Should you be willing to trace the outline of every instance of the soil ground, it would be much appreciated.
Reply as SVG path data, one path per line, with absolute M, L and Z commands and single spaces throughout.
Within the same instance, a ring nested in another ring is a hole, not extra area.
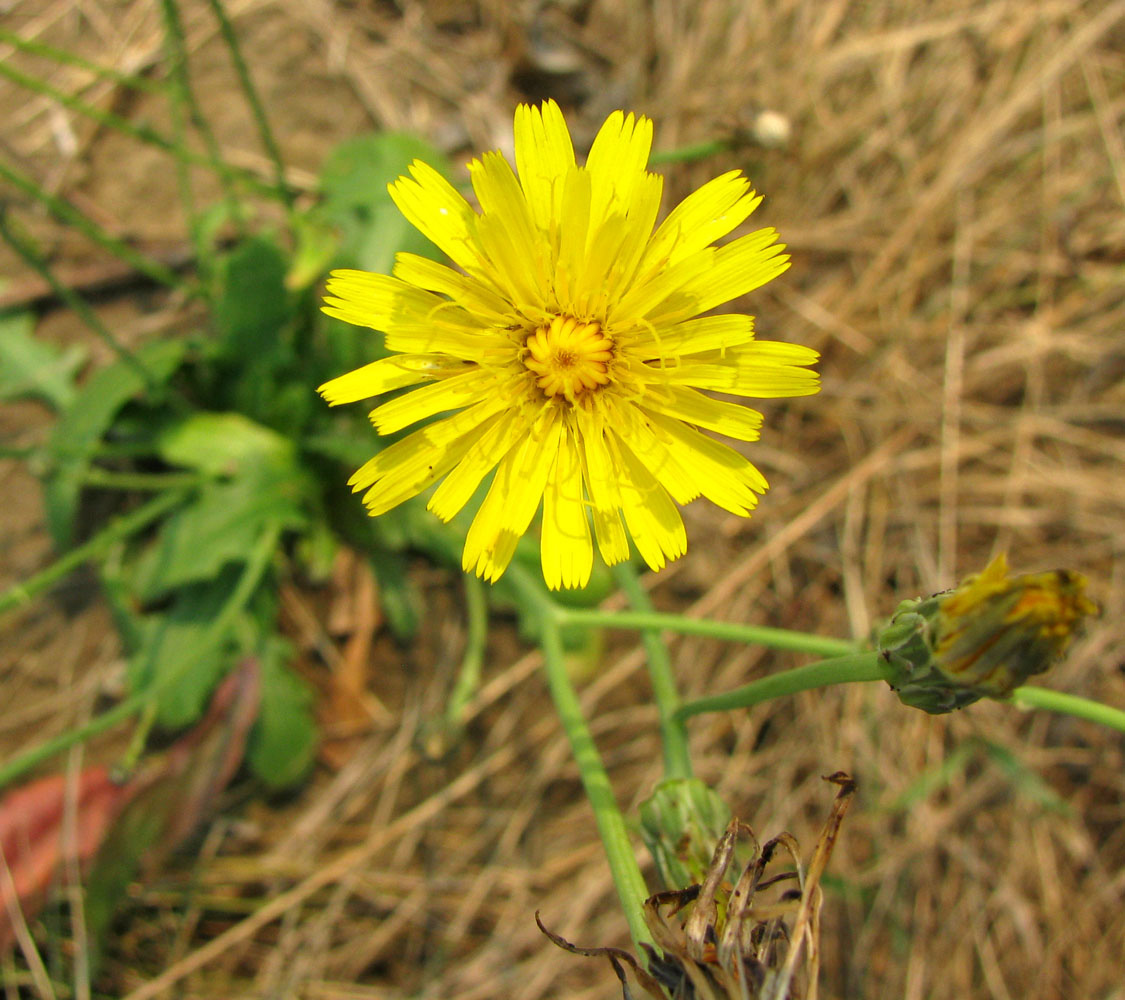
M 564 106 L 580 147 L 617 106 L 651 115 L 661 150 L 754 128 L 763 109 L 787 120 L 789 140 L 665 169 L 668 206 L 713 175 L 741 167 L 767 197 L 754 222 L 779 228 L 793 255 L 792 270 L 747 300 L 762 337 L 808 343 L 823 352 L 821 395 L 767 403 L 764 441 L 750 447 L 773 488 L 749 522 L 696 503 L 687 509 L 689 555 L 649 583 L 663 609 L 861 637 L 903 597 L 944 589 L 1003 550 L 1020 572 L 1066 567 L 1086 574 L 1104 612 L 1048 684 L 1125 707 L 1125 438 L 1125 2 L 1001 0 L 850 4 L 841 0 L 588 2 L 233 0 L 228 4 L 296 185 L 306 190 L 333 144 L 367 129 L 408 129 L 429 137 L 461 163 L 480 150 L 509 147 L 514 104 L 554 96 Z M 433 625 L 415 648 L 401 649 L 378 630 L 370 655 L 370 690 L 386 707 L 352 755 L 324 759 L 309 785 L 288 801 L 267 803 L 234 789 L 227 809 L 154 880 L 132 887 L 104 965 L 103 989 L 120 997 L 517 998 L 614 996 L 618 987 L 607 964 L 558 952 L 534 927 L 535 910 L 556 933 L 585 945 L 627 943 L 601 852 L 533 653 L 497 627 L 469 735 L 450 759 L 434 763 L 419 750 L 423 721 L 442 704 L 465 638 L 458 581 L 419 562 Z M 832 798 L 819 776 L 845 769 L 861 786 L 834 856 L 822 920 L 822 996 L 922 1000 L 1125 999 L 1125 743 L 1093 725 L 986 703 L 944 718 L 905 710 L 882 685 L 800 696 L 746 713 L 698 718 L 690 733 L 699 771 L 761 835 L 787 829 L 811 846 Z M 0 146 L 7 157 L 127 239 L 173 257 L 188 247 L 174 176 L 164 156 L 0 83 Z M 12 621 L 0 635 L 0 753 L 71 727 L 120 684 L 120 646 L 91 580 L 79 575 Z M 130 72 L 157 72 L 163 58 L 159 5 L 152 0 L 11 0 L 0 14 L 2 26 Z M 640 652 L 628 637 L 614 635 L 583 694 L 622 805 L 633 809 L 659 777 L 658 742 Z M 266 172 L 207 4 L 183 2 L 195 89 L 228 157 Z M 51 560 L 35 478 L 19 463 L 4 460 L 0 585 L 16 582 Z M 731 688 L 796 660 L 693 638 L 672 641 L 673 660 L 687 696 Z M 179 305 L 113 276 L 95 298 L 103 317 L 126 341 L 142 338 Z M 5 302 L 35 302 L 44 338 L 86 346 L 95 365 L 105 351 L 4 251 Z M 80 285 L 107 265 L 103 255 L 14 199 L 62 272 Z M 162 124 L 163 105 L 59 67 L 51 83 L 136 120 Z M 976 750 L 954 774 L 903 804 L 958 746 L 1006 747 L 1023 779 Z M 35 441 L 46 415 L 23 404 L 0 410 L 0 436 L 8 445 Z M 292 617 L 321 636 L 330 594 L 290 594 Z

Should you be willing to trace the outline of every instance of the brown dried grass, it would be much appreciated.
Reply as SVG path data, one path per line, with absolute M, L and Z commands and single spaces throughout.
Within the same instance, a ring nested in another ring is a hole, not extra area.
M 693 551 L 651 584 L 659 605 L 722 618 L 861 635 L 901 597 L 938 590 L 1005 549 L 1018 571 L 1066 566 L 1087 574 L 1106 612 L 1049 684 L 1125 706 L 1122 665 L 1125 251 L 1125 3 L 1066 0 L 849 4 L 844 0 L 547 3 L 480 0 L 352 4 L 315 0 L 232 0 L 230 4 L 299 184 L 333 142 L 365 126 L 417 129 L 462 154 L 508 142 L 513 104 L 557 93 L 583 142 L 617 105 L 652 115 L 660 148 L 711 138 L 766 107 L 790 118 L 794 137 L 785 150 L 750 150 L 667 171 L 670 202 L 718 171 L 743 166 L 768 198 L 755 221 L 779 227 L 794 253 L 793 270 L 751 299 L 763 335 L 810 343 L 824 352 L 821 396 L 769 405 L 766 437 L 753 451 L 774 487 L 750 523 L 695 505 L 687 511 Z M 626 936 L 584 799 L 531 654 L 497 631 L 468 739 L 451 762 L 431 763 L 416 750 L 420 723 L 442 703 L 462 637 L 446 578 L 430 574 L 435 626 L 415 651 L 374 646 L 375 693 L 396 712 L 337 773 L 323 773 L 293 802 L 272 809 L 253 803 L 216 821 L 197 860 L 184 858 L 160 884 L 137 888 L 106 969 L 122 996 L 369 998 L 614 996 L 609 968 L 557 951 L 533 925 L 536 908 L 559 935 L 581 944 L 623 944 Z M 1120 737 L 1086 724 L 986 704 L 940 719 L 905 710 L 880 686 L 796 697 L 746 714 L 696 719 L 691 739 L 699 770 L 764 837 L 786 828 L 810 844 L 831 795 L 818 776 L 844 768 L 861 788 L 833 857 L 822 922 L 823 996 L 992 999 L 1125 998 L 1125 750 Z M 154 241 L 179 239 L 173 184 L 155 158 L 4 87 L 2 141 L 41 176 L 132 236 Z M 620 637 L 583 693 L 622 804 L 633 808 L 660 775 L 655 723 L 638 648 Z M 8 25 L 133 70 L 160 57 L 156 4 L 16 0 L 6 14 Z M 109 672 L 115 652 L 96 611 L 73 620 L 61 659 L 41 615 L 24 663 L 8 662 L 2 683 L 37 723 L 70 725 L 80 698 L 50 692 L 82 658 Z M 260 163 L 229 93 L 233 83 L 201 3 L 185 3 L 200 89 L 232 159 Z M 791 663 L 793 659 L 686 638 L 671 647 L 687 695 L 722 690 Z M 945 783 L 921 785 L 967 739 L 1005 746 L 1067 809 L 974 751 Z M 44 552 L 30 503 L 7 515 L 19 563 Z M 98 94 L 80 72 L 59 70 L 59 85 Z M 8 466 L 7 489 L 25 493 L 29 482 Z

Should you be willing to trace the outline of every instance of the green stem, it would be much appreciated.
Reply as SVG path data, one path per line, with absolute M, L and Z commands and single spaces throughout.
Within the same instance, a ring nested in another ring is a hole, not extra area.
M 479 688 L 487 633 L 487 600 L 483 583 L 477 577 L 464 574 L 464 585 L 468 628 L 465 651 L 456 683 L 451 693 L 446 713 L 446 726 L 452 730 L 460 731 L 464 723 L 463 717 L 467 705 Z
M 187 488 L 201 485 L 210 478 L 196 473 L 173 472 L 169 473 L 116 472 L 91 465 L 82 475 L 82 482 L 86 485 L 98 488 L 131 491 L 160 491 Z
M 43 278 L 62 302 L 71 308 L 93 333 L 106 343 L 115 354 L 140 374 L 149 390 L 157 389 L 158 383 L 154 376 L 132 352 L 122 345 L 101 321 L 95 312 L 81 296 L 68 286 L 59 281 L 46 261 L 34 245 L 29 235 L 18 231 L 4 209 L 0 206 L 0 235 L 28 266 Z
M 681 707 L 676 716 L 682 720 L 701 713 L 752 707 L 763 702 L 804 691 L 838 684 L 882 680 L 889 680 L 892 674 L 876 650 L 828 659 L 771 675 L 731 691 L 691 701 Z
M 1023 686 L 1012 692 L 1011 701 L 1020 708 L 1037 708 L 1070 715 L 1098 723 L 1125 733 L 1125 711 L 1082 697 L 1035 686 Z
M 635 946 L 654 943 L 644 920 L 644 903 L 648 893 L 631 846 L 625 824 L 616 802 L 606 771 L 583 715 L 579 699 L 567 672 L 556 605 L 520 566 L 514 565 L 508 569 L 508 577 L 530 605 L 538 612 L 540 639 L 548 685 L 562 725 L 568 738 L 607 858 L 611 874 L 621 901 Z
M 285 180 L 284 166 L 280 151 L 268 122 L 264 107 L 255 88 L 232 25 L 220 0 L 208 0 L 219 25 L 221 33 L 230 53 L 232 62 L 255 121 L 264 147 L 273 165 L 275 174 L 276 192 L 288 207 L 292 207 L 293 199 Z
M 208 153 L 216 168 L 232 218 L 239 227 L 243 227 L 242 210 L 234 189 L 234 172 L 224 160 L 218 142 L 197 100 L 191 83 L 187 55 L 186 39 L 176 0 L 161 0 L 165 26 L 165 45 L 169 60 L 173 115 L 177 145 L 187 149 L 184 125 L 185 115 L 202 137 Z M 194 197 L 187 200 L 190 221 L 198 256 L 209 272 L 212 254 L 211 248 L 203 239 L 199 219 L 194 212 Z M 181 173 L 181 189 L 190 191 L 183 164 L 178 162 Z
M 143 123 L 135 123 L 111 112 L 103 110 L 79 98 L 60 90 L 37 78 L 23 73 L 0 62 L 0 75 L 29 90 L 47 97 L 74 112 L 131 138 L 159 149 L 188 164 L 205 167 L 219 173 L 235 176 L 256 192 L 273 196 L 277 194 L 273 186 L 265 183 L 251 172 L 232 167 L 208 154 L 197 153 Z
M 169 490 L 134 510 L 115 519 L 90 540 L 67 553 L 54 563 L 22 583 L 14 585 L 0 595 L 0 615 L 29 602 L 38 594 L 49 588 L 83 563 L 99 557 L 114 545 L 138 532 L 185 500 L 190 490 Z
M 125 699 L 111 709 L 81 726 L 67 731 L 12 759 L 0 767 L 0 788 L 4 787 L 43 761 L 73 746 L 107 730 L 141 711 L 163 691 L 177 683 L 204 658 L 214 653 L 260 583 L 277 547 L 280 531 L 276 525 L 270 525 L 263 532 L 248 559 L 233 591 L 215 618 L 205 637 L 176 664 L 146 688 Z
M 654 151 L 649 158 L 649 165 L 655 165 L 697 161 L 709 158 L 731 149 L 730 142 L 722 140 L 709 140 L 695 144 L 661 151 Z
M 112 68 L 99 65 L 71 52 L 51 46 L 35 39 L 26 39 L 0 26 L 0 43 L 7 44 L 20 51 L 33 55 L 51 59 L 57 62 L 78 67 L 97 77 L 114 83 L 118 85 L 151 93 L 157 93 L 161 90 L 160 86 L 140 76 L 120 72 Z
M 686 727 L 682 719 L 676 717 L 681 701 L 667 649 L 658 629 L 650 628 L 642 630 L 642 637 L 654 699 L 658 709 L 664 763 L 665 779 L 691 778 L 693 774 Z M 651 614 L 653 610 L 647 591 L 641 585 L 631 563 L 623 563 L 615 568 L 615 576 L 622 591 L 637 612 Z
M 763 645 L 771 648 L 831 657 L 847 655 L 857 651 L 857 643 L 797 631 L 761 626 L 722 622 L 651 611 L 611 612 L 598 609 L 559 608 L 557 612 L 563 623 L 591 627 L 608 627 L 638 629 L 661 629 L 682 634 L 702 636 L 739 643 Z
M 0 160 L 0 180 L 5 180 L 20 191 L 41 204 L 63 224 L 72 226 L 96 244 L 148 277 L 169 287 L 187 290 L 193 294 L 199 294 L 173 271 L 161 263 L 144 256 L 122 241 L 109 234 L 64 198 L 46 192 L 31 178 Z

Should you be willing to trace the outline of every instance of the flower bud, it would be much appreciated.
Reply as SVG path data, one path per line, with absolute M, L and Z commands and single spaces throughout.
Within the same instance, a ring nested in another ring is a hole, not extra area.
M 1086 578 L 1066 570 L 1009 577 L 1006 558 L 1001 554 L 982 573 L 967 577 L 957 588 L 930 597 L 903 601 L 876 639 L 878 649 L 896 676 L 889 682 L 904 703 L 937 714 L 955 710 L 984 697 L 1004 698 L 1031 676 L 1043 672 L 1064 656 L 1073 637 L 1081 630 L 1084 618 L 1098 614 L 1098 607 L 1085 596 Z
M 662 885 L 667 889 L 678 889 L 701 882 L 710 864 L 713 852 L 731 819 L 729 810 L 721 798 L 699 779 L 668 779 L 658 784 L 652 796 L 640 806 L 641 834 L 654 860 Z

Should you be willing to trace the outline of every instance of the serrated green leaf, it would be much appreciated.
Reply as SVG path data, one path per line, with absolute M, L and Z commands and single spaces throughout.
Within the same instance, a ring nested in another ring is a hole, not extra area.
M 312 690 L 288 665 L 291 652 L 288 642 L 271 635 L 261 653 L 262 683 L 261 708 L 248 744 L 247 761 L 252 772 L 271 789 L 280 790 L 293 786 L 306 775 L 314 760 L 318 741 L 318 732 L 312 713 Z
M 169 464 L 195 469 L 213 475 L 239 475 L 251 467 L 293 465 L 296 460 L 296 450 L 291 441 L 274 431 L 238 413 L 198 412 L 162 430 L 156 442 L 158 455 Z
M 168 518 L 156 539 L 136 562 L 135 589 L 141 601 L 150 601 L 178 587 L 215 578 L 226 565 L 245 562 L 266 524 L 298 529 L 307 523 L 306 503 L 314 487 L 299 463 L 295 447 L 288 440 L 240 415 L 199 413 L 167 429 L 157 440 L 158 453 L 168 462 L 214 474 L 227 474 L 232 478 L 204 485 L 193 502 Z
M 121 360 L 95 373 L 81 389 L 62 413 L 47 444 L 52 468 L 44 484 L 48 528 L 57 546 L 64 549 L 72 542 L 82 481 L 98 443 L 122 408 L 146 389 L 146 381 L 137 367 Z M 186 352 L 186 345 L 180 339 L 148 343 L 136 351 L 136 358 L 155 384 L 164 384 L 178 368 Z
M 229 667 L 232 641 L 229 636 L 218 635 L 216 620 L 238 583 L 239 571 L 229 566 L 214 581 L 179 589 L 166 611 L 145 616 L 141 625 L 141 645 L 127 665 L 127 678 L 131 691 L 139 693 L 156 684 L 163 685 L 156 700 L 156 720 L 163 728 L 176 729 L 194 722 L 199 716 L 210 692 Z M 169 677 L 177 678 L 166 684 Z
M 86 353 L 80 346 L 71 346 L 64 351 L 34 337 L 34 317 L 28 312 L 0 314 L 0 400 L 6 401 L 23 398 L 38 398 L 59 412 L 72 402 L 77 392 L 74 382 L 77 373 L 86 359 Z
M 178 587 L 214 579 L 225 565 L 244 563 L 264 526 L 272 522 L 286 528 L 299 528 L 305 524 L 306 517 L 301 504 L 304 487 L 303 477 L 282 473 L 275 475 L 240 476 L 228 482 L 209 484 L 200 490 L 197 499 L 168 518 L 158 536 L 138 560 L 134 586 L 139 599 L 147 603 Z
M 441 252 L 405 219 L 391 200 L 386 186 L 405 173 L 412 161 L 419 158 L 448 177 L 450 171 L 447 159 L 435 148 L 413 134 L 382 133 L 354 138 L 336 147 L 326 161 L 319 181 L 325 199 L 310 215 L 314 221 L 334 226 L 340 235 L 341 242 L 337 265 L 390 273 L 396 251 L 408 251 L 441 260 Z

